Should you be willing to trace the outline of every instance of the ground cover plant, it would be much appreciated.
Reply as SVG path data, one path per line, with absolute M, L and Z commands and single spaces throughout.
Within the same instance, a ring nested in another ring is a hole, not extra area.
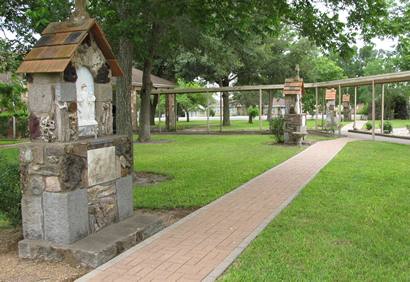
M 284 211 L 257 237 L 221 279 L 223 281 L 403 281 L 410 281 L 409 255 L 410 250 L 410 180 L 408 172 L 410 164 L 410 146 L 366 141 L 349 143 L 331 163 L 322 170 L 318 175 Z
M 21 217 L 20 204 L 21 194 L 20 190 L 18 153 L 18 149 L 0 149 L 0 227 L 4 227 L 9 225 L 18 226 L 21 222 Z
M 395 119 L 397 120 L 385 120 L 385 124 L 387 122 L 389 122 L 393 128 L 406 128 L 408 124 L 409 126 L 410 124 L 410 120 L 401 120 Z M 375 127 L 380 129 L 381 125 L 381 120 L 377 120 L 375 121 L 376 125 L 377 126 Z M 370 119 L 369 124 L 370 124 L 370 128 L 371 130 L 371 126 L 372 122 Z
M 147 187 L 138 187 L 134 192 L 135 199 L 134 203 L 137 208 L 194 208 L 203 206 L 237 187 L 247 181 L 303 150 L 303 148 L 292 146 L 272 145 L 273 141 L 272 136 L 248 135 L 220 136 L 191 136 L 163 135 L 154 136 L 155 140 L 162 139 L 172 140 L 174 142 L 155 144 L 134 144 L 135 168 L 139 171 L 151 171 L 172 176 L 172 180 Z

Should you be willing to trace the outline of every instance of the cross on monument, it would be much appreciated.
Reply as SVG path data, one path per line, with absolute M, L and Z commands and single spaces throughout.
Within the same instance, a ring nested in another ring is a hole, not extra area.
M 299 64 L 296 64 L 295 70 L 296 72 L 296 76 L 298 80 L 300 77 L 300 68 Z
M 75 22 L 79 22 L 85 19 L 89 18 L 88 11 L 87 13 L 86 7 L 88 3 L 88 0 L 75 0 L 75 9 L 72 16 L 72 20 Z

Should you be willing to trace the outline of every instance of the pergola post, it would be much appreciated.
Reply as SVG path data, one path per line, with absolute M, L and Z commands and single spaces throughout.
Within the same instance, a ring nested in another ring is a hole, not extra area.
M 376 115 L 375 108 L 375 82 L 373 79 L 372 84 L 372 140 L 375 141 L 375 113 Z
M 259 89 L 259 130 L 262 131 L 262 94 L 263 96 L 262 92 L 262 89 Z
M 161 108 L 160 104 L 161 94 L 158 94 L 158 119 L 159 117 L 158 125 L 159 131 L 161 134 Z
M 220 107 L 220 123 L 219 128 L 220 126 L 220 132 L 222 132 L 223 115 L 223 111 L 222 96 L 222 92 L 219 93 Z
M 357 86 L 355 86 L 354 93 L 354 118 L 353 129 L 356 130 L 356 123 L 357 107 Z
M 319 129 L 318 128 L 318 106 L 319 108 L 318 103 L 318 87 L 316 87 L 315 90 L 315 130 Z
M 342 109 L 341 111 L 342 103 L 342 91 L 340 83 L 339 85 L 339 95 L 338 112 L 339 118 L 338 133 L 340 137 L 341 135 L 341 129 L 342 113 Z
M 382 93 L 381 110 L 381 132 L 383 135 L 384 131 L 384 102 L 385 88 L 385 84 L 382 84 Z
M 173 116 L 174 122 L 174 131 L 177 131 L 177 126 L 178 116 L 177 99 L 177 94 L 175 94 L 173 95 L 174 107 L 174 118 Z
M 210 133 L 210 129 L 209 116 L 210 112 L 209 107 L 210 106 L 209 103 L 209 95 L 207 95 L 207 107 L 206 111 L 207 125 L 207 130 L 208 134 Z

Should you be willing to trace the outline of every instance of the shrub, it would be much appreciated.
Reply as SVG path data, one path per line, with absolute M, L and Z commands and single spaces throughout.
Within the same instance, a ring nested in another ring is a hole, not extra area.
M 284 118 L 280 117 L 276 117 L 278 118 L 273 118 L 271 121 L 271 133 L 275 136 L 277 144 L 278 143 L 284 143 L 284 130 L 285 122 Z
M 367 122 L 365 125 L 365 127 L 367 130 L 371 130 L 372 128 L 372 123 L 371 122 Z
M 386 121 L 383 126 L 383 132 L 389 134 L 393 132 L 393 127 L 391 123 L 387 121 Z
M 211 117 L 215 117 L 216 114 L 214 110 L 212 109 L 210 109 L 209 112 L 209 116 Z
M 7 219 L 11 225 L 16 226 L 21 224 L 21 197 L 19 167 L 18 163 L 12 163 L 5 161 L 0 155 L 0 211 Z
M 248 108 L 249 122 L 249 123 L 253 123 L 253 119 L 257 116 L 259 115 L 259 111 L 257 107 L 255 106 L 251 106 Z

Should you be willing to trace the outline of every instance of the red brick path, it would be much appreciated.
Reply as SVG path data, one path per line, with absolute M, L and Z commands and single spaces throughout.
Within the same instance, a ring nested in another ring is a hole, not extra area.
M 283 208 L 285 208 L 298 193 L 351 139 L 345 138 L 320 142 L 313 145 L 301 153 L 248 182 L 237 189 L 186 217 L 168 228 L 148 239 L 114 259 L 79 279 L 79 281 L 212 281 L 216 279 Z

